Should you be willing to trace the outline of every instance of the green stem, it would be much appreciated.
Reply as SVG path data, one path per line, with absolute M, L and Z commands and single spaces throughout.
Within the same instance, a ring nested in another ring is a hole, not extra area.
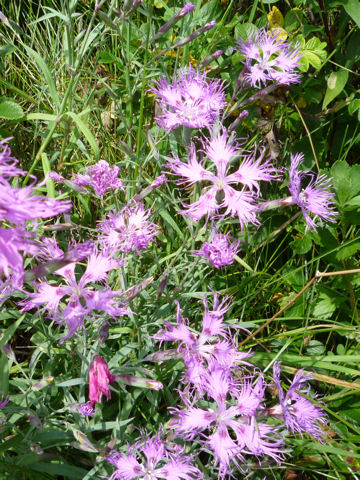
M 138 165 L 140 152 L 141 148 L 142 138 L 143 119 L 144 111 L 145 91 L 146 75 L 147 71 L 146 67 L 149 50 L 150 28 L 152 19 L 153 11 L 153 3 L 151 0 L 151 5 L 149 13 L 147 20 L 147 25 L 145 46 L 143 74 L 142 80 L 141 95 L 140 105 L 139 124 L 137 134 L 137 141 L 136 152 L 137 164 L 135 168 L 135 180 L 137 179 L 138 173 Z

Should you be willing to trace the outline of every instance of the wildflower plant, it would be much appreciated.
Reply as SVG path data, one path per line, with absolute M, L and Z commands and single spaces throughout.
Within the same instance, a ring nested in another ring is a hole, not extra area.
M 359 112 L 355 82 L 350 80 L 356 59 L 356 20 L 346 6 L 298 6 L 282 14 L 275 6 L 246 4 L 240 13 L 234 2 L 182 2 L 130 0 L 118 3 L 101 1 L 84 9 L 80 2 L 31 8 L 10 1 L 1 11 L 2 32 L 1 65 L 7 77 L 1 82 L 0 139 L 0 389 L 0 473 L 6 479 L 104 478 L 110 480 L 282 479 L 305 472 L 309 479 L 347 477 L 356 473 L 356 440 L 359 428 L 356 388 L 358 340 L 358 211 L 360 192 L 359 170 L 353 150 L 358 142 L 356 124 L 348 119 Z M 341 31 L 326 22 L 328 12 L 341 19 Z

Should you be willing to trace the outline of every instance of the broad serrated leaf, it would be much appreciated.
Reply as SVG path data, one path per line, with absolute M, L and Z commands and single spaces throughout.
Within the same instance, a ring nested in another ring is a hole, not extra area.
M 306 353 L 309 355 L 320 355 L 324 353 L 325 353 L 325 348 L 322 342 L 321 342 L 317 340 L 310 340 L 306 347 Z
M 336 72 L 332 72 L 328 78 L 327 83 L 327 88 L 324 99 L 322 108 L 325 109 L 331 101 L 335 99 L 343 90 L 347 82 L 349 74 L 347 70 L 339 70 Z
M 258 28 L 254 25 L 251 23 L 244 23 L 235 27 L 235 37 L 236 39 L 240 38 L 244 41 L 246 41 L 258 32 Z
M 16 120 L 22 118 L 24 114 L 22 109 L 20 105 L 19 105 L 13 101 L 8 99 L 0 102 L 0 118 L 8 120 Z
M 315 305 L 315 306 L 312 313 L 315 317 L 320 318 L 326 319 L 330 318 L 336 309 L 336 305 L 333 299 L 324 293 L 321 293 L 319 297 L 321 297 L 320 298 Z
M 350 167 L 346 161 L 337 161 L 332 167 L 330 171 L 331 175 L 333 179 L 333 183 L 336 193 L 337 198 L 341 206 L 344 206 L 346 202 L 353 198 L 355 196 L 360 194 L 360 165 L 354 165 Z

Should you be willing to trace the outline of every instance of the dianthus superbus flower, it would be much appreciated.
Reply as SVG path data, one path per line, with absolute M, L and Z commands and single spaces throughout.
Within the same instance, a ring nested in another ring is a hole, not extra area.
M 215 463 L 219 463 L 219 478 L 223 478 L 227 475 L 231 475 L 233 464 L 241 469 L 241 464 L 245 464 L 247 455 L 255 455 L 260 461 L 262 456 L 269 456 L 279 464 L 281 459 L 283 439 L 278 436 L 278 429 L 273 426 L 257 421 L 255 415 L 263 410 L 261 405 L 264 396 L 265 386 L 261 375 L 257 379 L 257 383 L 253 386 L 255 376 L 251 376 L 244 380 L 242 384 L 234 381 L 227 371 L 219 367 L 215 367 L 212 371 L 208 371 L 203 374 L 203 386 L 207 396 L 211 401 L 211 408 L 206 408 L 195 405 L 185 395 L 181 396 L 185 404 L 185 408 L 171 408 L 174 417 L 170 422 L 181 436 L 190 441 L 198 440 L 206 450 L 210 450 L 215 458 Z
M 172 480 L 189 480 L 200 479 L 202 475 L 199 469 L 192 464 L 192 457 L 187 456 L 180 445 L 174 445 L 173 449 L 161 439 L 161 432 L 151 437 L 146 436 L 143 441 L 136 443 L 128 448 L 128 454 L 126 455 L 113 450 L 105 459 L 117 468 L 108 480 L 129 480 L 136 479 L 153 480 L 157 479 Z
M 223 266 L 232 264 L 234 260 L 235 255 L 239 250 L 239 241 L 229 242 L 229 234 L 221 234 L 213 232 L 212 237 L 209 242 L 204 242 L 200 250 L 194 251 L 193 253 L 208 259 L 211 264 L 216 268 L 219 268 Z
M 99 222 L 100 232 L 101 230 L 100 241 L 108 250 L 114 252 L 118 251 L 126 253 L 134 249 L 138 254 L 142 250 L 147 248 L 149 244 L 157 234 L 158 228 L 155 224 L 149 221 L 151 210 L 146 210 L 142 204 L 133 205 L 125 207 L 119 212 L 110 213 L 106 219 Z
M 303 369 L 297 372 L 287 392 L 284 391 L 280 382 L 280 363 L 276 362 L 273 368 L 273 379 L 279 393 L 280 404 L 270 409 L 270 414 L 283 418 L 286 426 L 292 433 L 300 433 L 301 437 L 305 432 L 311 435 L 321 442 L 324 442 L 325 433 L 323 429 L 327 422 L 327 416 L 322 408 L 304 396 L 310 396 L 310 386 L 307 381 L 312 378 L 311 374 L 305 374 Z
M 238 49 L 244 56 L 245 69 L 244 78 L 254 87 L 260 88 L 268 82 L 273 82 L 277 84 L 284 84 L 299 83 L 300 79 L 300 75 L 294 71 L 297 66 L 302 56 L 299 49 L 292 47 L 281 38 L 280 31 L 276 30 L 268 32 L 263 28 L 246 41 L 238 40 Z
M 333 201 L 335 194 L 330 191 L 332 186 L 331 179 L 323 175 L 316 177 L 312 172 L 306 171 L 300 171 L 299 167 L 304 158 L 303 154 L 299 153 L 295 155 L 291 154 L 291 162 L 289 170 L 289 183 L 288 187 L 291 194 L 290 204 L 297 204 L 301 209 L 308 229 L 316 230 L 317 227 L 315 221 L 318 216 L 326 221 L 335 222 L 335 218 L 337 214 Z M 302 190 L 301 181 L 306 177 L 310 178 L 310 183 Z M 310 214 L 314 215 L 313 219 Z
M 241 226 L 245 226 L 250 222 L 256 225 L 260 224 L 256 217 L 256 202 L 260 190 L 259 181 L 277 180 L 279 171 L 272 166 L 269 159 L 263 161 L 264 151 L 262 151 L 257 159 L 255 153 L 247 154 L 239 147 L 239 143 L 228 135 L 224 128 L 223 131 L 213 134 L 210 139 L 203 141 L 203 151 L 210 162 L 208 169 L 204 167 L 202 162 L 198 159 L 199 154 L 192 142 L 187 162 L 182 162 L 176 157 L 167 164 L 173 173 L 181 178 L 177 179 L 178 184 L 192 185 L 197 182 L 206 182 L 210 184 L 203 189 L 198 200 L 187 206 L 180 212 L 195 221 L 199 220 L 204 216 L 209 216 L 222 218 L 229 215 L 233 217 L 237 215 Z M 231 174 L 232 160 L 239 157 L 243 159 Z M 233 185 L 239 186 L 239 190 L 235 189 Z M 216 174 L 212 171 L 215 166 Z
M 120 168 L 116 166 L 110 167 L 109 163 L 105 160 L 101 160 L 92 166 L 86 169 L 85 174 L 77 174 L 72 180 L 77 186 L 91 186 L 97 195 L 101 196 L 105 194 L 107 190 L 124 189 L 124 186 L 122 182 L 118 177 L 120 172 Z
M 107 313 L 111 317 L 116 318 L 128 314 L 129 310 L 119 299 L 122 295 L 123 291 L 113 291 L 106 283 L 101 289 L 95 289 L 91 284 L 95 282 L 104 282 L 108 276 L 108 272 L 120 266 L 119 260 L 95 251 L 88 258 L 86 270 L 79 281 L 76 277 L 75 270 L 76 262 L 67 265 L 54 272 L 66 282 L 62 285 L 54 285 L 45 281 L 33 283 L 38 292 L 29 293 L 27 298 L 21 302 L 24 312 L 40 306 L 42 311 L 47 311 L 51 319 L 60 324 L 66 325 L 68 329 L 67 335 L 61 339 L 61 343 L 72 336 L 78 328 L 84 328 L 85 317 L 94 320 L 98 317 L 98 311 Z
M 207 127 L 213 124 L 218 117 L 220 112 L 225 107 L 225 101 L 224 84 L 220 80 L 214 79 L 208 80 L 205 73 L 201 73 L 189 66 L 189 70 L 184 70 L 179 72 L 171 84 L 162 76 L 151 91 L 157 96 L 161 112 L 157 119 L 158 124 L 167 130 L 171 130 L 180 126 L 184 126 L 192 128 L 200 128 Z
M 230 307 L 230 303 L 227 297 L 220 302 L 217 294 L 215 294 L 213 300 L 213 309 L 209 308 L 208 302 L 204 297 L 203 301 L 204 311 L 202 319 L 202 328 L 200 333 L 190 329 L 188 320 L 182 316 L 181 309 L 177 302 L 176 327 L 169 323 L 165 325 L 166 328 L 161 330 L 154 335 L 154 338 L 160 341 L 172 341 L 178 343 L 178 351 L 186 366 L 185 379 L 192 384 L 201 389 L 203 373 L 215 362 L 218 365 L 227 369 L 236 368 L 238 363 L 247 364 L 244 360 L 251 355 L 251 353 L 239 352 L 236 347 L 229 331 L 230 327 L 224 323 L 224 315 Z

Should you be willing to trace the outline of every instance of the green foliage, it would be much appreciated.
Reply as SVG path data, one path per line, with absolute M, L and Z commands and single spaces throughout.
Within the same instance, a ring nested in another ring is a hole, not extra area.
M 125 19 L 121 17 L 123 2 L 98 2 L 98 12 L 91 1 L 1 2 L 2 26 L 0 53 L 0 128 L 2 137 L 14 136 L 13 153 L 30 172 L 41 179 L 54 170 L 67 178 L 102 159 L 119 166 L 127 191 L 100 199 L 91 193 L 81 194 L 70 183 L 57 184 L 50 180 L 40 188 L 44 195 L 70 197 L 74 205 L 72 215 L 54 225 L 46 221 L 38 226 L 44 236 L 56 235 L 61 243 L 91 239 L 105 213 L 122 207 L 164 170 L 164 163 L 173 154 L 186 158 L 187 132 L 181 132 L 181 141 L 156 126 L 154 98 L 149 90 L 160 74 L 168 78 L 181 67 L 198 64 L 220 48 L 224 53 L 207 67 L 209 76 L 220 78 L 229 85 L 228 103 L 243 103 L 241 90 L 231 99 L 241 68 L 240 56 L 234 49 L 237 38 L 245 40 L 266 24 L 274 2 L 283 15 L 282 27 L 293 45 L 299 44 L 303 54 L 300 67 L 304 81 L 290 90 L 272 91 L 248 104 L 249 115 L 235 133 L 242 138 L 250 137 L 246 149 L 256 143 L 267 146 L 271 137 L 280 151 L 273 159 L 278 169 L 288 166 L 289 152 L 304 151 L 306 169 L 319 169 L 333 178 L 338 221 L 319 226 L 318 232 L 307 231 L 296 207 L 264 213 L 261 226 L 240 230 L 237 220 L 226 224 L 227 231 L 242 242 L 235 265 L 216 271 L 193 253 L 207 237 L 206 231 L 177 213 L 196 189 L 180 189 L 170 181 L 145 198 L 146 207 L 152 209 L 152 220 L 161 227 L 157 239 L 141 257 L 131 255 L 127 266 L 117 269 L 108 280 L 113 287 L 124 290 L 140 285 L 138 293 L 129 303 L 134 314 L 110 325 L 107 342 L 99 343 L 99 324 L 88 325 L 87 333 L 59 344 L 64 330 L 36 311 L 21 316 L 16 303 L 24 294 L 18 293 L 1 313 L 0 390 L 12 400 L 3 410 L 7 420 L 0 430 L 0 478 L 20 480 L 91 479 L 111 474 L 103 459 L 114 446 L 126 453 L 126 445 L 138 438 L 141 427 L 153 433 L 171 417 L 166 407 L 179 405 L 177 390 L 183 370 L 182 362 L 175 358 L 156 364 L 147 358 L 159 349 L 152 336 L 167 322 L 174 323 L 177 300 L 194 329 L 199 321 L 199 300 L 212 289 L 234 297 L 227 323 L 239 325 L 239 342 L 247 340 L 249 335 L 284 307 L 288 308 L 240 349 L 254 352 L 253 363 L 269 372 L 274 361 L 279 359 L 289 376 L 302 368 L 313 373 L 329 415 L 329 437 L 324 446 L 300 435 L 288 435 L 287 446 L 293 449 L 288 468 L 309 478 L 356 478 L 360 432 L 359 391 L 359 274 L 320 277 L 303 291 L 318 271 L 331 273 L 359 268 L 360 235 L 359 86 L 355 63 L 359 61 L 359 6 L 356 0 L 325 2 L 325 12 L 318 2 L 197 1 L 195 10 L 152 44 L 156 31 L 184 5 L 179 2 L 145 1 Z M 98 406 L 94 417 L 84 418 L 72 406 L 87 401 L 88 367 L 95 353 L 109 359 L 110 370 L 160 380 L 165 387 L 160 391 L 115 384 L 110 401 Z M 215 18 L 218 26 L 181 48 L 172 49 L 173 45 Z M 263 471 L 252 471 L 252 478 L 285 478 L 284 470 L 273 463 L 265 463 Z M 269 187 L 263 198 L 277 198 L 280 190 Z M 206 465 L 206 476 L 216 478 L 215 468 Z M 37 264 L 28 256 L 27 271 Z M 238 117 L 231 111 L 226 125 Z M 284 185 L 281 196 L 290 195 Z M 55 285 L 56 272 L 49 277 Z

